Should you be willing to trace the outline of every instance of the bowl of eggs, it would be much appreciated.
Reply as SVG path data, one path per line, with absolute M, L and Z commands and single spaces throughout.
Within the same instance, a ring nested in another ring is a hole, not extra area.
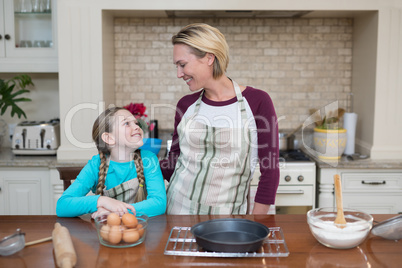
M 110 213 L 104 214 L 95 218 L 95 224 L 97 231 L 99 240 L 102 245 L 109 247 L 117 248 L 121 248 L 132 247 L 141 244 L 145 240 L 146 232 L 148 221 L 148 216 L 144 214 L 138 214 L 134 215 L 130 213 L 120 214 L 116 212 L 112 212 Z

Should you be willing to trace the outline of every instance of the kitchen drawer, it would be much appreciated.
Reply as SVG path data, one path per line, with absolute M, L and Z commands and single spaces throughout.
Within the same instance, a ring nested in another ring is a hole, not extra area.
M 372 193 L 363 194 L 349 193 L 343 193 L 343 206 L 346 208 L 351 208 L 363 211 L 367 213 L 374 214 L 391 214 L 402 213 L 402 193 L 398 194 L 387 194 L 385 195 L 380 193 L 376 194 Z
M 275 201 L 276 206 L 314 206 L 314 186 L 281 186 L 281 184 L 278 188 L 276 198 L 276 203 Z
M 402 193 L 402 173 L 342 173 L 342 187 L 344 192 L 398 192 Z

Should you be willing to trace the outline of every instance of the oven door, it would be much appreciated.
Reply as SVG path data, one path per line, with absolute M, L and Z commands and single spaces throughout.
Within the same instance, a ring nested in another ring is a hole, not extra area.
M 280 166 L 280 178 L 276 198 L 275 206 L 272 206 L 268 214 L 305 214 L 309 210 L 315 207 L 316 171 L 316 167 L 314 162 L 289 162 L 284 165 Z M 257 190 L 259 179 L 261 175 L 258 164 L 257 166 L 250 185 L 250 189 L 248 199 L 248 212 L 251 214 L 254 204 L 255 195 Z
M 272 206 L 268 214 L 304 214 L 313 208 L 314 198 L 314 185 L 306 186 L 285 186 L 279 185 L 278 188 L 276 198 L 276 205 Z M 254 200 L 257 189 L 257 185 L 251 185 L 249 195 L 249 201 L 248 209 L 250 215 L 254 206 Z

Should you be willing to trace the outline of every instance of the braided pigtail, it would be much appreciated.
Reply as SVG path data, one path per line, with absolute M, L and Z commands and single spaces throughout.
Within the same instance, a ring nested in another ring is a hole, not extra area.
M 137 173 L 137 177 L 139 181 L 139 188 L 135 197 L 134 203 L 136 203 L 145 200 L 147 196 L 146 188 L 145 183 L 144 169 L 140 151 L 138 148 L 134 153 L 134 161 Z
M 96 189 L 96 194 L 99 195 L 97 194 L 103 195 L 103 190 L 105 186 L 105 181 L 108 168 L 108 165 L 106 159 L 106 155 L 104 152 L 100 151 L 99 152 L 99 153 L 101 161 L 99 169 L 99 173 L 98 182 Z

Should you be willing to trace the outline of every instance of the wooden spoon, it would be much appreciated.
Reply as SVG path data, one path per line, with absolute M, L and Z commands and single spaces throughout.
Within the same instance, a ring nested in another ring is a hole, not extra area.
M 346 226 L 346 221 L 344 215 L 342 201 L 342 195 L 341 180 L 339 175 L 337 173 L 334 177 L 335 193 L 336 199 L 337 215 L 335 220 L 334 223 L 338 228 L 345 228 Z

